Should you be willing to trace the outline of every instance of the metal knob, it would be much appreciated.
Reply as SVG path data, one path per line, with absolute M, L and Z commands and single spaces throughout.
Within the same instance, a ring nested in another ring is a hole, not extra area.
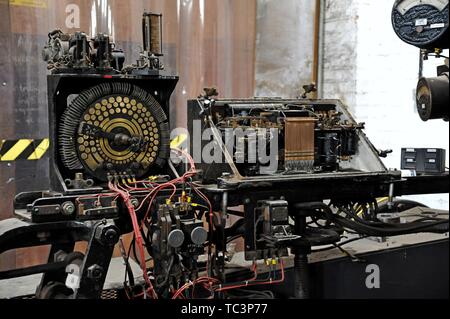
M 202 245 L 206 242 L 208 235 L 208 233 L 205 228 L 201 227 L 196 227 L 198 228 L 193 229 L 191 233 L 191 238 L 192 242 L 196 245 Z
M 168 243 L 171 247 L 175 248 L 179 248 L 183 245 L 185 238 L 184 233 L 180 230 L 176 229 L 176 230 L 171 231 L 168 236 Z

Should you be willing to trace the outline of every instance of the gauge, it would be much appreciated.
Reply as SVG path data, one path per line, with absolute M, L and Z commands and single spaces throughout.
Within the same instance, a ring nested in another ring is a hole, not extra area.
M 406 14 L 409 10 L 420 5 L 427 5 L 435 7 L 438 11 L 443 11 L 449 3 L 449 0 L 404 0 L 402 1 L 397 1 L 396 8 L 394 8 L 402 14 L 402 15 Z
M 433 78 L 424 78 L 420 79 L 417 89 L 417 106 L 418 112 L 422 120 L 426 121 L 434 119 L 443 119 L 448 122 L 449 118 L 449 72 L 443 72 L 440 76 Z
M 392 21 L 394 29 L 398 36 L 405 42 L 420 48 L 431 50 L 437 48 L 445 49 L 449 47 L 448 29 L 449 27 L 449 0 L 398 0 L 395 4 L 392 13 Z

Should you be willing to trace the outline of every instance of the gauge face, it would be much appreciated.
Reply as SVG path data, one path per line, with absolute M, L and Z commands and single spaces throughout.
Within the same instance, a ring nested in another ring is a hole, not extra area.
M 167 149 L 169 133 L 167 119 L 161 107 L 153 97 L 139 88 L 126 85 L 126 89 L 102 87 L 97 87 L 82 93 L 79 97 L 75 99 L 63 115 L 60 130 L 61 157 L 66 167 L 70 169 L 84 169 L 89 175 L 105 182 L 109 176 L 119 175 L 139 178 L 145 176 L 153 166 L 160 165 L 168 156 Z M 86 101 L 87 95 L 91 99 Z
M 404 0 L 398 2 L 395 9 L 402 15 L 406 14 L 409 10 L 415 7 L 422 5 L 427 5 L 435 7 L 438 11 L 443 11 L 449 3 L 449 0 Z
M 394 29 L 398 36 L 405 42 L 421 48 L 433 49 L 436 48 L 444 48 L 448 47 L 449 11 L 448 13 L 449 0 L 403 0 L 395 3 L 392 15 L 392 20 Z
M 426 84 L 426 83 L 421 81 L 418 86 L 417 93 L 417 109 L 420 116 L 423 121 L 428 121 L 426 120 L 430 119 L 431 113 L 431 107 L 432 103 L 431 98 L 431 92 L 429 88 Z

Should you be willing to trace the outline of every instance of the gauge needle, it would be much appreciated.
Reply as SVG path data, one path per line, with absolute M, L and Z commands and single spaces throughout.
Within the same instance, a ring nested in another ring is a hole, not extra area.
M 85 135 L 97 138 L 103 138 L 108 140 L 112 142 L 118 146 L 128 146 L 133 152 L 137 152 L 143 149 L 147 144 L 143 137 L 135 136 L 130 136 L 126 134 L 120 133 L 113 133 L 107 132 L 98 127 L 86 123 L 82 123 L 80 127 L 79 133 Z

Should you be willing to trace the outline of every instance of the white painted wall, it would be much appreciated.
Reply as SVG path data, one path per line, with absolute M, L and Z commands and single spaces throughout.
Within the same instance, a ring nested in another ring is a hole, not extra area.
M 400 169 L 401 147 L 424 147 L 443 148 L 449 150 L 449 124 L 442 121 L 421 122 L 415 107 L 415 90 L 418 80 L 419 50 L 402 42 L 393 32 L 390 18 L 394 0 L 327 0 L 325 30 L 324 78 L 323 97 L 342 99 L 353 110 L 358 121 L 366 122 L 366 133 L 377 148 L 395 150 L 384 162 L 387 167 Z M 449 194 L 440 195 L 420 196 L 413 198 L 436 208 L 449 209 Z M 437 62 L 432 58 L 426 63 L 425 76 L 435 76 Z
M 357 39 L 357 8 L 356 1 L 352 0 L 327 0 L 325 8 L 325 17 L 323 45 L 323 63 L 322 67 L 323 79 L 323 83 L 319 90 L 320 95 L 325 98 L 335 98 L 344 102 L 353 113 L 356 107 L 357 85 Z
M 312 77 L 315 1 L 307 0 L 257 0 L 257 28 L 256 51 L 256 68 L 255 79 L 256 85 L 255 96 L 296 97 L 303 93 L 302 86 L 311 83 Z

